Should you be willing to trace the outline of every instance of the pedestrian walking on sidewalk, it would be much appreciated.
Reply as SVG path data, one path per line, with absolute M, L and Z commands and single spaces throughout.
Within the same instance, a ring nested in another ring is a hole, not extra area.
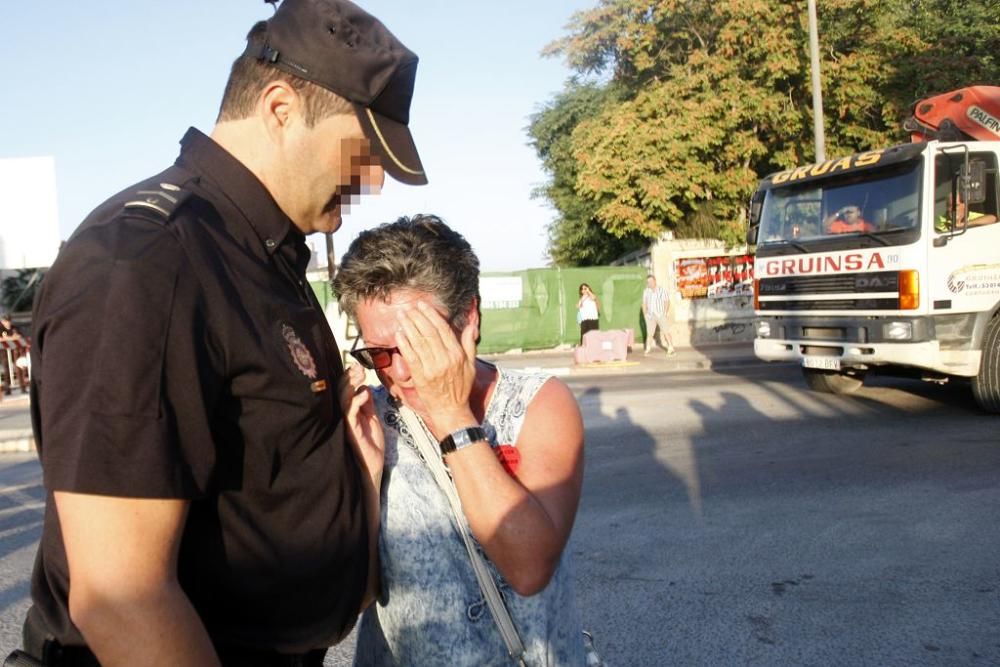
M 48 665 L 212 665 L 320 667 L 327 649 L 349 634 L 373 581 L 377 540 L 377 494 L 348 444 L 336 390 L 344 371 L 335 339 L 305 273 L 310 257 L 306 234 L 336 232 L 350 203 L 381 188 L 386 173 L 407 184 L 427 183 L 407 124 L 418 59 L 382 23 L 348 0 L 286 0 L 249 30 L 245 51 L 234 61 L 211 134 L 189 128 L 173 166 L 105 201 L 74 231 L 43 281 L 34 309 L 32 416 L 48 499 L 24 632 L 25 651 Z M 184 71 L 152 72 L 176 98 L 190 93 Z M 143 115 L 153 100 L 128 98 L 128 81 L 118 82 L 130 114 Z M 193 49 L 187 35 L 174 36 L 172 49 Z
M 0 319 L 0 339 L 4 339 L 4 344 L 0 351 L 0 367 L 3 377 L 2 381 L 4 394 L 10 395 L 15 384 L 19 386 L 21 393 L 27 393 L 28 381 L 27 365 L 22 358 L 26 353 L 26 345 L 24 339 L 19 331 L 12 322 L 10 314 L 4 314 Z
M 649 354 L 655 342 L 655 333 L 659 333 L 661 346 L 665 347 L 668 355 L 674 355 L 675 351 L 669 331 L 667 316 L 670 307 L 669 296 L 664 288 L 658 285 L 654 276 L 650 275 L 647 278 L 647 286 L 643 292 L 642 309 L 646 327 L 646 334 L 644 346 L 644 353 Z

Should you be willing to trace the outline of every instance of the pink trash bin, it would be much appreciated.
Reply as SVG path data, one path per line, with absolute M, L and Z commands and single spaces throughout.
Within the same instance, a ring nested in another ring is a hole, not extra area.
M 584 335 L 582 345 L 578 346 L 574 352 L 575 363 L 580 364 L 601 362 L 622 361 L 626 360 L 629 349 L 634 340 L 634 334 L 632 329 L 618 329 L 614 330 L 595 330 L 588 332 Z

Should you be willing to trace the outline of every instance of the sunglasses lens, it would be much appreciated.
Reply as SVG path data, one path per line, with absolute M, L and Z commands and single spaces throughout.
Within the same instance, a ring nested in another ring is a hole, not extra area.
M 392 355 L 396 348 L 363 348 L 351 351 L 351 355 L 360 363 L 365 367 L 372 370 L 379 370 L 390 366 L 392 362 Z
M 372 368 L 377 370 L 385 368 L 391 365 L 393 349 L 378 348 L 370 350 L 370 355 L 372 362 Z
M 371 358 L 367 353 L 367 350 L 361 349 L 351 350 L 349 354 L 363 366 L 369 369 L 373 369 Z

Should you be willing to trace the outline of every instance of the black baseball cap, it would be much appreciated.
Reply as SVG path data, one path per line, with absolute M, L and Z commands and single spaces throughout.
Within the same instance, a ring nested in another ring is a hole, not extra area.
M 262 31 L 252 33 L 247 46 L 247 53 L 281 70 L 324 87 L 353 103 L 361 125 L 384 170 L 397 181 L 412 185 L 426 185 L 427 179 L 408 126 L 409 112 L 418 60 L 417 55 L 404 46 L 381 22 L 348 0 L 283 0 Z

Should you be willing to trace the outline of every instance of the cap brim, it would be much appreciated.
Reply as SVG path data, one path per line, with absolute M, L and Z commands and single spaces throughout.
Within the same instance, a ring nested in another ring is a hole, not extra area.
M 377 113 L 366 107 L 355 104 L 355 109 L 363 130 L 371 144 L 373 152 L 379 156 L 381 165 L 385 172 L 396 180 L 408 185 L 424 185 L 428 182 L 412 136 L 407 126 Z

